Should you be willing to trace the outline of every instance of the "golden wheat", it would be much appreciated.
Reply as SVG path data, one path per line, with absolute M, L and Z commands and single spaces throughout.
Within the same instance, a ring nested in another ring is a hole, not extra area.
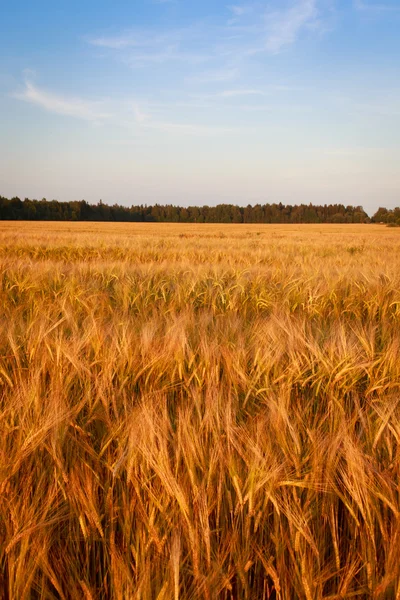
M 32 223 L 0 223 L 0 594 L 1 600 L 204 600 L 309 600 L 349 598 L 400 599 L 400 390 L 400 232 L 376 226 L 264 226 Z

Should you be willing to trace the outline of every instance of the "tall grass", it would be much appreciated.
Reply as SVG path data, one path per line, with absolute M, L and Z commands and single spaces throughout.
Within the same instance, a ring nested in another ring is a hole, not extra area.
M 32 224 L 0 224 L 0 598 L 4 600 L 193 600 L 400 599 L 400 237 L 397 232 L 373 226 L 315 227 Z

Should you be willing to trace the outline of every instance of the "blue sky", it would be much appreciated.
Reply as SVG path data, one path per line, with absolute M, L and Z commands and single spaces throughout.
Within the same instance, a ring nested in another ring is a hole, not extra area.
M 400 0 L 280 0 L 224 3 L 218 0 L 139 0 L 121 1 L 87 0 L 16 2 L 2 4 L 0 28 L 0 195 L 68 200 L 81 199 L 127 204 L 153 203 L 196 204 L 237 203 L 243 205 L 260 202 L 361 204 L 370 214 L 380 206 L 394 207 L 400 204 Z

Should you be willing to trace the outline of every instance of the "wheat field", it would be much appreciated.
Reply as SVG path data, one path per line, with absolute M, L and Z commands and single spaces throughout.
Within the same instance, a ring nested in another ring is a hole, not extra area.
M 170 225 L 166 224 L 26 223 L 0 222 L 0 600 L 238 600 L 400 599 L 400 231 L 376 225 Z

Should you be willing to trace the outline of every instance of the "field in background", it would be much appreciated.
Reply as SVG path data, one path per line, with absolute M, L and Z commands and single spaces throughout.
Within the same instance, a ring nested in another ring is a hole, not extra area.
M 400 599 L 400 231 L 375 225 L 192 225 L 0 222 L 0 600 L 267 600 L 371 598 L 385 600 Z

